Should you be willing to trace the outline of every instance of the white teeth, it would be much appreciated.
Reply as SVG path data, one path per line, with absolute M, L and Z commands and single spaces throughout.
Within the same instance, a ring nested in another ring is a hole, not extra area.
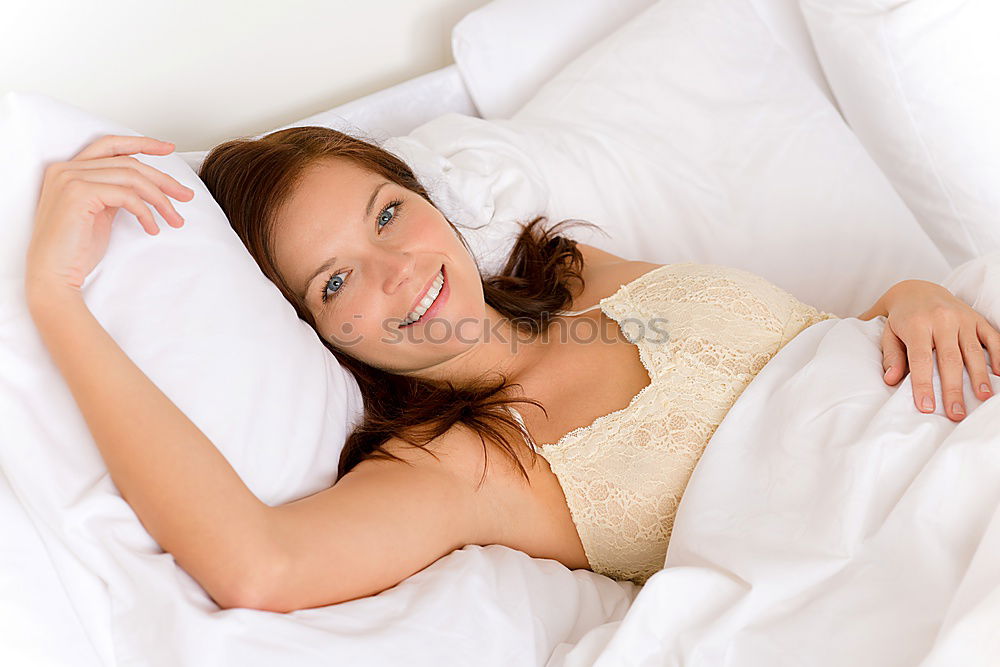
M 426 296 L 420 302 L 414 311 L 409 312 L 403 326 L 411 324 L 423 316 L 439 294 L 444 282 L 443 274 L 440 270 Z
M 419 304 L 416 309 L 409 314 L 409 320 L 416 320 L 424 314 L 439 294 L 443 283 L 441 282 L 435 281 L 425 297 Z

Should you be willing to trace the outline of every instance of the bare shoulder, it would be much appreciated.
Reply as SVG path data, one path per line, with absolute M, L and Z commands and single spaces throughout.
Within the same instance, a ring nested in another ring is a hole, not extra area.
M 597 267 L 602 265 L 613 264 L 618 264 L 629 261 L 612 253 L 600 249 L 593 246 L 577 242 L 576 247 L 583 256 L 585 266 Z
M 581 291 L 578 287 L 574 295 L 573 310 L 593 307 L 602 299 L 613 294 L 623 285 L 663 265 L 636 260 L 627 260 L 583 244 L 577 244 L 584 256 L 584 268 L 582 274 L 584 285 Z
M 590 245 L 577 242 L 576 246 L 580 251 L 584 259 L 585 266 L 589 265 L 593 268 L 608 266 L 633 265 L 637 267 L 646 267 L 650 270 L 663 265 L 643 261 L 627 259 Z

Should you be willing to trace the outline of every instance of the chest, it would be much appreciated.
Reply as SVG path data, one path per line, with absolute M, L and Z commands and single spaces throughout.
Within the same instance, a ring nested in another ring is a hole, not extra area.
M 591 425 L 599 417 L 626 408 L 637 394 L 649 386 L 651 379 L 640 359 L 638 348 L 624 337 L 616 322 L 595 311 L 592 317 L 582 315 L 572 318 L 578 322 L 589 318 L 589 323 L 575 327 L 578 338 L 567 338 L 567 346 L 557 365 L 539 370 L 546 383 L 525 385 L 523 394 L 540 402 L 545 411 L 531 404 L 520 404 L 517 409 L 531 438 L 539 445 L 554 444 L 572 430 Z M 589 564 L 582 541 L 569 508 L 563 487 L 543 454 L 539 452 L 533 466 L 526 465 L 531 484 L 525 485 L 519 480 L 494 478 L 501 490 L 506 544 L 536 557 L 554 559 L 571 568 L 588 568 Z
M 530 435 L 540 445 L 554 444 L 569 432 L 590 425 L 599 417 L 625 409 L 638 394 L 650 384 L 651 378 L 640 357 L 639 348 L 625 337 L 618 324 L 596 309 L 591 313 L 565 319 L 553 325 L 562 341 L 562 348 L 550 367 L 540 369 L 538 375 L 544 382 L 526 387 L 525 395 L 539 400 L 546 410 L 527 403 L 518 408 Z
M 556 318 L 549 330 L 550 339 L 556 342 L 553 354 L 523 383 L 524 395 L 542 402 L 544 411 L 530 404 L 523 404 L 519 411 L 532 438 L 540 445 L 556 443 L 566 434 L 576 429 L 590 425 L 598 417 L 626 408 L 635 396 L 651 383 L 651 378 L 640 358 L 639 348 L 627 339 L 618 323 L 598 307 L 580 315 Z M 590 307 L 615 293 L 622 286 L 649 272 L 655 265 L 642 262 L 624 262 L 585 270 L 585 288 L 574 294 L 572 310 Z

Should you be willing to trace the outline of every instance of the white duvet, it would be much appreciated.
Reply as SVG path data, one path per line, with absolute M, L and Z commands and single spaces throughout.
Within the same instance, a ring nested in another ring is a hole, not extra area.
M 965 372 L 966 419 L 956 424 L 943 415 L 936 358 L 934 380 L 937 412 L 920 414 L 913 404 L 910 375 L 894 388 L 882 382 L 880 337 L 886 318 L 865 321 L 852 318 L 824 321 L 809 328 L 786 345 L 751 382 L 721 423 L 693 474 L 678 513 L 664 569 L 648 580 L 623 620 L 598 627 L 574 645 L 561 645 L 548 665 L 682 665 L 686 667 L 873 666 L 974 666 L 1000 663 L 1000 398 L 977 401 Z M 1000 321 L 1000 252 L 962 264 L 943 284 L 997 325 Z M 994 391 L 1000 390 L 1000 378 L 993 376 Z
M 127 516 L 123 501 L 110 509 L 101 483 L 91 491 L 102 503 L 78 501 L 58 526 L 22 507 L 2 479 L 0 497 L 5 538 L 18 545 L 17 551 L 0 550 L 0 627 L 4 665 L 314 665 L 327 664 L 486 665 L 683 665 L 687 667 L 994 665 L 1000 649 L 1000 401 L 978 402 L 965 376 L 968 417 L 956 424 L 942 414 L 919 414 L 913 404 L 909 376 L 895 388 L 882 383 L 880 337 L 885 318 L 866 321 L 851 318 L 817 323 L 789 342 L 753 380 L 719 426 L 693 474 L 679 510 L 665 568 L 640 589 L 499 546 L 467 546 L 380 595 L 329 607 L 284 614 L 239 609 L 218 611 L 175 566 L 170 556 L 121 536 L 122 544 L 87 548 L 78 527 L 112 536 Z M 963 264 L 943 284 L 996 324 L 1000 323 L 1000 253 Z M 935 367 L 935 396 L 940 397 L 940 381 Z

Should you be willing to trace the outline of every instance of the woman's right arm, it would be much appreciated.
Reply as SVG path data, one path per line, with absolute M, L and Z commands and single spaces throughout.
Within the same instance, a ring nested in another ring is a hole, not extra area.
M 182 186 L 158 171 L 117 158 L 127 152 L 164 152 L 146 137 L 104 137 L 72 161 L 47 170 L 28 258 L 25 292 L 31 314 L 44 343 L 71 390 L 116 485 L 153 538 L 223 607 L 248 607 L 281 611 L 328 604 L 375 593 L 394 584 L 452 550 L 477 541 L 478 516 L 471 517 L 477 499 L 464 479 L 432 459 L 411 468 L 366 461 L 328 490 L 280 507 L 267 507 L 250 491 L 211 441 L 130 359 L 93 316 L 83 299 L 79 286 L 103 254 L 116 206 L 127 206 L 151 234 L 156 224 L 143 200 L 155 204 L 165 219 L 180 222 L 161 189 L 189 200 Z
M 266 506 L 250 492 L 214 445 L 128 357 L 94 317 L 84 301 L 80 286 L 106 252 L 113 220 L 119 208 L 127 208 L 150 235 L 159 231 L 147 203 L 156 207 L 164 219 L 177 228 L 184 224 L 166 195 L 187 202 L 195 193 L 163 173 L 128 156 L 132 153 L 162 154 L 171 152 L 171 145 L 145 137 L 105 136 L 91 144 L 70 161 L 52 164 L 46 169 L 27 256 L 25 295 L 30 313 L 43 342 L 71 392 L 118 489 L 155 540 L 187 570 L 222 607 L 244 600 L 266 574 L 270 558 L 266 548 Z

